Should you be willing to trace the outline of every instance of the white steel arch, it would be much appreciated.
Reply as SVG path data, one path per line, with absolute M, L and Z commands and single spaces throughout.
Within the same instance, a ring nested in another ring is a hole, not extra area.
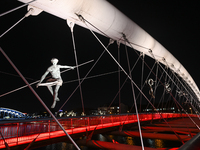
M 196 95 L 200 102 L 200 94 L 199 89 L 191 76 L 180 62 L 164 47 L 140 27 L 135 23 L 127 17 L 112 5 L 105 0 L 37 0 L 29 5 L 28 9 L 33 8 L 32 15 L 37 15 L 41 12 L 44 11 L 51 14 L 68 21 L 74 22 L 74 23 L 83 27 L 88 28 L 78 17 L 77 14 L 82 16 L 94 26 L 99 29 L 111 38 L 118 41 L 122 38 L 123 34 L 125 35 L 127 40 L 132 44 L 131 46 L 137 50 L 142 52 L 147 55 L 157 60 L 165 65 L 168 65 L 171 69 L 185 80 L 188 85 L 189 85 Z M 99 33 L 101 33 L 98 30 L 91 26 L 88 27 Z M 30 2 L 30 0 L 18 0 L 25 3 Z

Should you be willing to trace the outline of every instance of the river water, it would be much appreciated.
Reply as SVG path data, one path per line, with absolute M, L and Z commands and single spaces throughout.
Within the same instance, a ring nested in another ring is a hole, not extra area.
M 156 139 L 143 139 L 143 142 L 145 147 L 158 148 L 170 148 L 179 147 L 183 144 L 181 142 L 175 141 L 171 141 Z M 76 150 L 76 148 L 73 144 L 62 142 L 60 143 L 58 143 L 54 144 L 39 148 L 35 149 L 36 150 Z M 118 142 L 122 144 L 134 145 L 141 146 L 140 138 L 130 137 L 114 136 L 110 135 L 110 139 L 111 138 Z M 101 134 L 99 135 L 94 135 L 92 139 L 95 140 L 103 141 L 107 141 L 107 139 L 103 136 Z M 86 146 L 81 146 L 80 149 L 83 150 L 92 150 L 95 148 L 84 147 Z M 94 149 L 97 150 L 102 150 L 100 149 Z

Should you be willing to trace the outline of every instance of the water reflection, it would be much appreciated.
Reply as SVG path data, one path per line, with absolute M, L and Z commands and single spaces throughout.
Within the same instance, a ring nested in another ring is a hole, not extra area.
M 164 148 L 165 147 L 164 142 L 165 141 L 158 139 L 153 140 L 155 141 L 155 148 Z
M 126 139 L 128 145 L 135 145 L 135 143 L 133 139 L 133 137 L 126 137 L 127 141 Z
M 69 143 L 61 142 L 62 143 L 57 143 L 50 145 L 45 146 L 45 147 L 36 148 L 35 150 L 77 150 L 75 146 L 74 145 Z M 83 149 L 83 147 L 79 147 L 83 150 L 87 150 L 88 149 Z
M 164 148 L 165 147 L 164 142 L 164 140 L 158 139 L 147 139 L 148 143 L 149 143 L 149 147 L 154 148 Z
M 66 150 L 67 146 L 67 143 L 64 143 L 63 141 L 62 146 L 62 150 Z
M 97 140 L 102 141 L 107 141 L 107 139 L 101 134 L 100 133 L 97 137 Z
M 153 149 L 154 145 L 154 140 L 152 139 L 147 139 L 148 143 L 149 143 L 149 147 L 152 147 Z
M 122 144 L 134 145 L 141 146 L 141 143 L 140 138 L 136 137 L 128 137 L 116 136 L 110 135 L 106 137 L 106 136 L 99 134 L 97 135 L 93 135 L 92 139 L 94 140 L 105 141 L 110 141 L 112 140 Z M 183 144 L 181 142 L 173 141 L 169 141 L 157 139 L 143 139 L 144 145 L 145 147 L 158 148 L 168 148 L 179 147 Z M 63 143 L 58 143 L 54 144 L 39 148 L 35 149 L 36 150 L 76 150 L 76 148 L 73 144 L 69 143 L 67 143 L 61 142 Z M 92 150 L 95 148 L 84 147 L 86 146 L 81 146 L 80 149 L 83 150 Z M 101 149 L 94 149 L 97 150 L 103 150 Z

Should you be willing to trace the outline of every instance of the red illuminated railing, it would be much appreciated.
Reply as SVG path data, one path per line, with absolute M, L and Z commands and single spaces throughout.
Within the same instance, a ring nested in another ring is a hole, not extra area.
M 8 144 L 10 146 L 14 146 L 22 144 L 30 143 L 33 139 L 37 137 L 37 141 L 39 141 L 57 137 L 65 136 L 64 132 L 62 131 L 55 121 L 50 119 L 51 120 L 45 120 L 29 121 L 29 120 L 21 122 L 7 123 L 0 124 L 0 130 L 5 140 Z M 137 122 L 137 118 L 135 114 L 121 114 L 123 115 L 119 115 L 97 116 L 91 116 L 87 117 L 71 118 L 59 119 L 59 121 L 64 128 L 68 133 L 68 134 L 72 134 L 84 132 L 87 130 L 88 131 L 94 130 L 96 127 L 96 130 L 109 127 L 118 126 L 122 124 L 128 124 L 132 123 Z M 140 121 L 146 121 L 159 119 L 166 118 L 170 118 L 187 117 L 187 115 L 186 114 L 166 113 L 162 113 L 162 118 L 160 114 L 156 113 L 154 114 L 139 114 Z M 5 148 L 5 146 L 4 141 L 2 137 L 0 137 L 0 148 Z M 198 117 L 195 115 L 189 115 L 192 117 Z

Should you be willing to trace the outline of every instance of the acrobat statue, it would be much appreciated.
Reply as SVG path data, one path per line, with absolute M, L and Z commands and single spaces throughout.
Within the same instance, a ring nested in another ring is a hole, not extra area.
M 53 103 L 51 107 L 52 108 L 54 108 L 56 104 L 56 101 L 59 101 L 58 95 L 58 91 L 60 87 L 61 86 L 62 86 L 63 81 L 61 77 L 60 68 L 68 68 L 73 69 L 75 68 L 71 66 L 61 65 L 57 65 L 58 61 L 58 59 L 54 58 L 51 59 L 52 64 L 43 75 L 40 80 L 38 84 L 37 83 L 37 87 L 40 86 L 47 86 L 48 89 L 53 96 Z M 52 77 L 52 78 L 49 79 L 48 78 L 47 83 L 42 83 L 43 79 L 44 80 L 48 73 L 50 73 Z M 54 91 L 52 87 L 53 86 L 54 86 L 55 85 Z

